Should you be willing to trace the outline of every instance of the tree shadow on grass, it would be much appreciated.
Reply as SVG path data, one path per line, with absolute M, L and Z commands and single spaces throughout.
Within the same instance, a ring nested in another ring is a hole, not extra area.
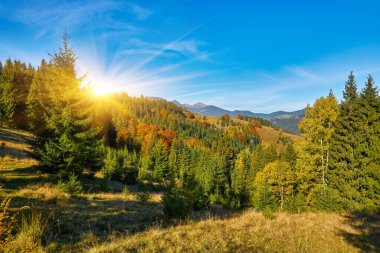
M 375 212 L 356 212 L 345 215 L 346 222 L 359 233 L 355 233 L 346 231 L 341 231 L 341 234 L 349 243 L 358 248 L 363 252 L 380 252 L 380 212 L 379 211 Z
M 18 132 L 8 129 L 0 128 L 0 140 L 2 140 L 10 142 L 19 144 L 32 143 L 34 141 L 32 137 L 21 133 L 22 132 Z
M 13 191 L 16 190 L 21 189 L 27 186 L 27 185 L 43 183 L 54 182 L 52 175 L 44 173 L 41 173 L 38 171 L 39 167 L 35 165 L 23 168 L 11 169 L 1 169 L 1 176 L 0 180 L 2 185 L 3 190 Z
M 84 235 L 91 233 L 96 237 L 98 241 L 105 241 L 110 234 L 122 234 L 126 233 L 130 234 L 142 231 L 147 229 L 158 223 L 163 217 L 162 209 L 158 202 L 141 203 L 134 200 L 118 199 L 93 198 L 86 196 L 78 196 L 67 198 L 57 198 L 46 200 L 34 198 L 22 197 L 17 197 L 13 198 L 11 203 L 13 208 L 17 209 L 23 206 L 30 206 L 32 210 L 37 210 L 43 214 L 43 216 L 48 218 L 49 222 L 49 228 L 47 232 L 54 241 L 63 247 L 80 242 Z
M 0 148 L 0 157 L 6 157 L 6 156 L 19 159 L 28 158 L 29 158 L 33 155 L 32 154 L 24 149 L 23 149 L 12 147 L 5 145 Z

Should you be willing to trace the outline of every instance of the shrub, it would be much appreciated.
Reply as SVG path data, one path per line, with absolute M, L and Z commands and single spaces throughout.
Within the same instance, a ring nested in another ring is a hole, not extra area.
M 164 213 L 170 218 L 184 218 L 190 214 L 192 210 L 192 206 L 193 204 L 191 200 L 190 201 L 190 197 L 183 189 L 169 188 L 163 195 L 162 199 L 162 203 L 164 207 Z
M 109 148 L 107 152 L 107 155 L 104 161 L 104 165 L 102 169 L 103 174 L 109 179 L 118 180 L 121 178 L 121 167 L 120 162 L 117 155 L 117 152 Z
M 75 196 L 83 192 L 83 188 L 80 182 L 74 174 L 72 174 L 69 178 L 69 180 L 65 182 L 60 181 L 58 185 L 58 189 L 59 188 L 63 191 Z
M 272 211 L 277 209 L 278 207 L 278 202 L 276 197 L 272 191 L 266 186 L 259 188 L 257 193 L 255 195 L 254 193 L 253 202 L 254 206 L 258 211 L 270 210 Z
M 284 207 L 283 207 L 285 211 L 294 212 L 302 212 L 306 210 L 306 204 L 305 197 L 301 194 L 295 194 L 297 195 L 287 198 L 284 202 Z
M 128 194 L 130 193 L 128 187 L 124 187 L 122 191 L 122 194 L 126 195 L 130 195 Z
M 314 197 L 311 203 L 311 206 L 313 210 L 319 210 L 323 211 L 332 212 L 341 211 L 343 208 L 343 204 L 339 201 L 338 196 L 336 192 L 329 188 L 328 187 L 325 191 L 315 192 L 313 197 Z

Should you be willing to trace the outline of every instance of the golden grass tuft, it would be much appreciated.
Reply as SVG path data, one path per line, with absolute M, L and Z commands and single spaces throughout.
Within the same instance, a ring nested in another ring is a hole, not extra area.
M 15 158 L 7 154 L 3 157 L 0 157 L 0 170 L 10 170 L 27 168 L 29 167 L 36 166 L 40 163 L 34 159 L 30 158 Z
M 43 241 L 46 239 L 44 235 L 45 230 L 47 229 L 48 223 L 47 219 L 43 218 L 41 213 L 34 210 L 33 209 L 30 213 L 22 215 L 21 221 L 17 229 L 17 233 L 15 237 L 7 246 L 6 252 L 46 252 L 43 245 Z
M 231 219 L 210 219 L 198 222 L 190 221 L 187 224 L 163 229 L 159 228 L 154 228 L 138 234 L 117 239 L 105 244 L 98 245 L 89 251 L 93 253 L 98 252 L 316 252 L 358 252 L 358 250 L 344 240 L 340 234 L 342 230 L 351 233 L 355 232 L 350 226 L 345 224 L 342 216 L 337 214 L 315 213 L 290 214 L 286 213 L 278 213 L 274 219 L 266 219 L 262 214 L 252 211 L 248 211 Z
M 45 183 L 43 184 L 38 184 L 28 185 L 24 188 L 19 190 L 15 195 L 15 196 L 19 197 L 23 197 L 42 200 L 46 201 L 54 199 L 68 199 L 69 195 L 61 190 L 57 187 L 49 183 Z

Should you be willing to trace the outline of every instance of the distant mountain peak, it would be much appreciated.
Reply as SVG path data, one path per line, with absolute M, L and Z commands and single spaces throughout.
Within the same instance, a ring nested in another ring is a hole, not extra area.
M 196 103 L 192 106 L 201 107 L 206 107 L 207 105 L 201 102 L 198 102 Z
M 175 100 L 171 101 L 171 102 L 179 106 L 182 106 L 182 104 L 176 100 Z

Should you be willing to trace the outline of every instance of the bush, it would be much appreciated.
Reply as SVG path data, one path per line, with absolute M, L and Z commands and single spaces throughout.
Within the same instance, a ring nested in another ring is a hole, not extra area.
M 190 197 L 184 190 L 173 188 L 169 188 L 163 195 L 162 199 L 162 203 L 164 207 L 164 212 L 167 217 L 172 218 L 184 218 L 187 216 L 191 213 L 193 204 L 191 200 L 190 201 Z
M 305 197 L 301 194 L 295 194 L 297 195 L 288 198 L 284 201 L 284 205 L 283 207 L 285 211 L 294 212 L 302 212 L 306 210 L 306 204 Z
M 311 204 L 312 209 L 315 210 L 331 212 L 341 211 L 343 209 L 343 205 L 339 200 L 338 194 L 333 190 L 328 188 L 325 191 L 315 192 Z
M 107 155 L 104 161 L 104 165 L 102 169 L 102 171 L 106 178 L 116 180 L 120 180 L 121 178 L 121 167 L 120 162 L 117 155 L 117 152 L 109 148 L 107 154 Z
M 273 211 L 279 208 L 278 200 L 272 191 L 266 186 L 265 186 L 258 189 L 256 194 L 254 194 L 253 200 L 253 204 L 256 209 L 260 211 L 269 210 Z
M 61 190 L 74 196 L 79 194 L 83 192 L 83 188 L 80 182 L 74 174 L 72 174 L 69 178 L 69 180 L 65 182 L 60 181 L 58 184 L 58 188 L 62 189 Z
M 130 193 L 128 187 L 124 187 L 122 191 L 122 194 L 126 195 L 130 195 L 128 194 Z

